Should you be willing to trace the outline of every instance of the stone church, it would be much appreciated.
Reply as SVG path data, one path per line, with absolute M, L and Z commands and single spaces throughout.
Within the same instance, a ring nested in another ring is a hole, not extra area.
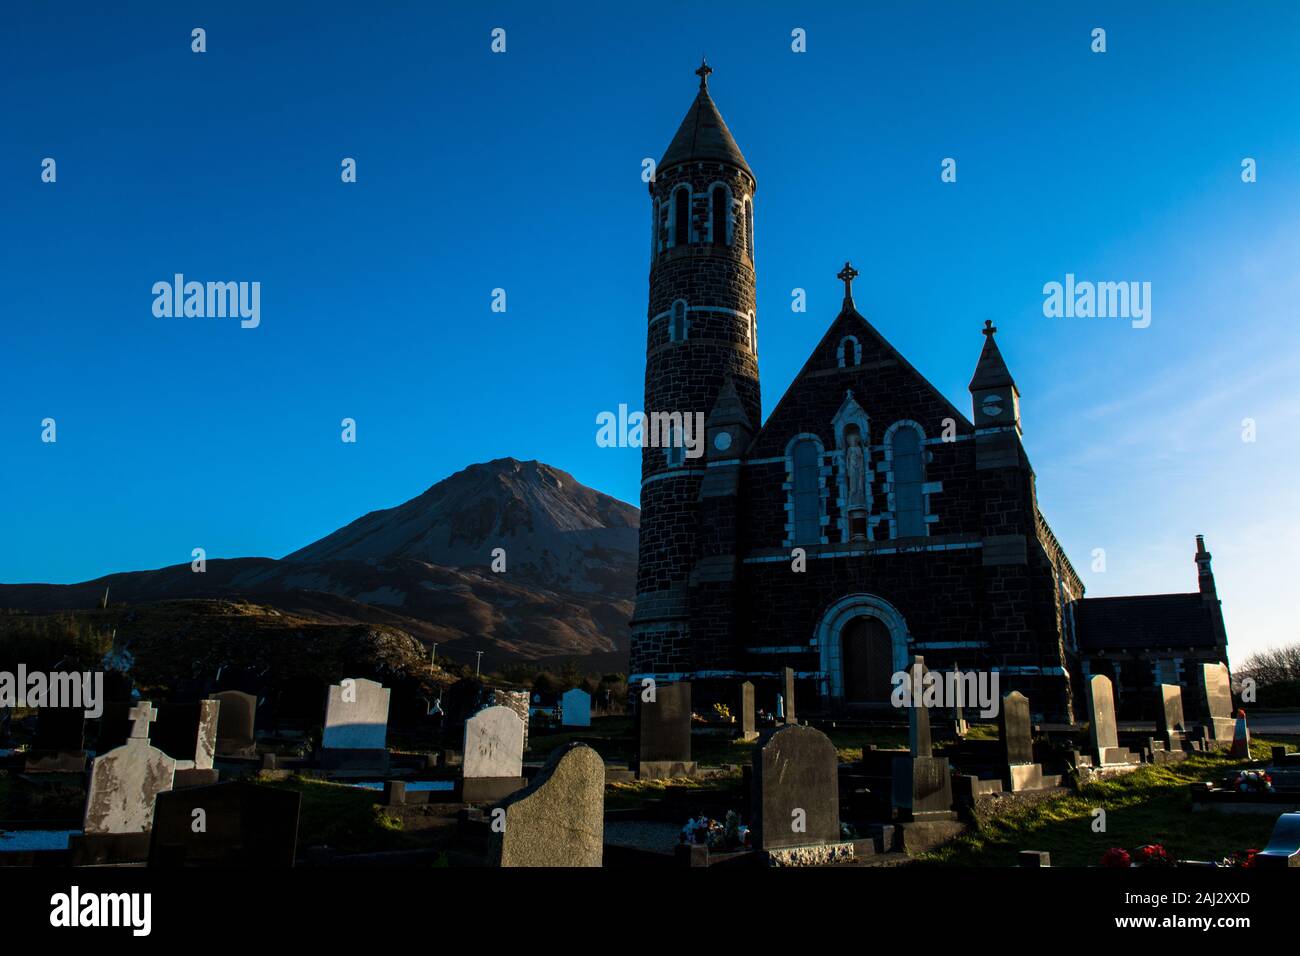
M 888 706 L 892 677 L 912 654 L 922 654 L 931 669 L 999 672 L 1000 691 L 1022 690 L 1041 720 L 1083 720 L 1081 688 L 1087 674 L 1106 673 L 1117 681 L 1121 717 L 1145 717 L 1157 683 L 1191 681 L 1201 661 L 1226 661 L 1226 633 L 1205 545 L 1197 540 L 1198 591 L 1185 594 L 1087 599 L 1078 575 L 1037 506 L 1034 473 L 1022 442 L 1019 393 L 990 323 L 985 323 L 972 379 L 970 414 L 952 404 L 855 309 L 852 266 L 842 268 L 843 307 L 765 423 L 761 418 L 754 252 L 755 177 L 708 92 L 708 65 L 702 65 L 698 93 L 650 182 L 652 231 L 644 410 L 705 417 L 704 453 L 692 458 L 680 444 L 643 448 L 637 601 L 631 627 L 631 680 L 694 681 L 697 706 L 748 678 L 769 698 L 784 667 L 795 669 L 798 714 L 865 714 Z

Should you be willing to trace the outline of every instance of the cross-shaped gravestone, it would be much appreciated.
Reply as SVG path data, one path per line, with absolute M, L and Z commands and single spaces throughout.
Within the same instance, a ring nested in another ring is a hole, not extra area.
M 130 735 L 131 739 L 149 739 L 150 733 L 148 725 L 157 719 L 157 711 L 149 701 L 143 701 L 128 712 L 128 717 L 132 722 L 132 729 Z

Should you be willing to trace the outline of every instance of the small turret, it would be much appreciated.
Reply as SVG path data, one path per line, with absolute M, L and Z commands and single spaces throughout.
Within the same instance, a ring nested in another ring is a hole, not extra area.
M 974 422 L 977 429 L 1012 425 L 1020 432 L 1019 395 L 1018 390 L 994 339 L 997 329 L 989 319 L 982 330 L 986 338 L 974 375 L 968 387 L 972 394 Z

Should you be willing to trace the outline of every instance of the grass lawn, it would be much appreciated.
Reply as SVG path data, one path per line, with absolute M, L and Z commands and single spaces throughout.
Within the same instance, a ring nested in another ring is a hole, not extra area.
M 1198 781 L 1215 781 L 1242 763 L 1220 757 L 1196 755 L 1179 764 L 1145 767 L 1131 774 L 1110 778 L 1088 786 L 1079 792 L 998 814 L 956 840 L 924 856 L 922 862 L 967 866 L 1015 866 L 1017 850 L 1049 850 L 1053 866 L 1084 866 L 1098 864 L 1105 850 L 1119 846 L 1130 851 L 1143 844 L 1161 844 L 1175 858 L 1218 861 L 1230 854 L 1267 845 L 1276 817 L 1271 814 L 1239 814 L 1191 811 L 1189 784 Z M 1256 761 L 1268 758 L 1270 746 L 1282 742 L 1255 739 L 1251 746 Z M 1093 832 L 1094 810 L 1105 809 L 1105 832 Z

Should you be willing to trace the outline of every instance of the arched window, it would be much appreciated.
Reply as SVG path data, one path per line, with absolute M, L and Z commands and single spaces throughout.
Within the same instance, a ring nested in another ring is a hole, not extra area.
M 861 347 L 855 336 L 846 336 L 841 341 L 838 348 L 838 366 L 842 368 L 856 366 L 861 363 Z
M 745 203 L 745 232 L 747 249 L 748 255 L 752 262 L 754 258 L 754 238 L 753 207 L 751 199 L 746 198 Z
M 684 245 L 690 242 L 690 191 L 688 187 L 681 187 L 674 192 L 673 218 L 673 239 L 674 245 Z
M 730 201 L 727 189 L 722 185 L 715 185 L 711 192 L 711 224 L 712 242 L 716 245 L 730 245 L 729 229 L 730 209 Z
M 924 497 L 922 489 L 924 482 L 924 468 L 921 436 L 913 426 L 905 425 L 894 430 L 890 440 L 891 452 L 891 464 L 896 530 L 896 537 L 924 536 L 926 532 Z
M 802 439 L 794 443 L 792 451 L 792 520 L 795 544 L 820 544 L 821 532 L 820 520 L 821 500 L 820 477 L 820 448 L 818 443 L 811 439 Z
M 685 341 L 688 333 L 688 325 L 686 315 L 686 302 L 680 299 L 673 302 L 669 322 L 669 331 L 670 341 L 675 342 Z

